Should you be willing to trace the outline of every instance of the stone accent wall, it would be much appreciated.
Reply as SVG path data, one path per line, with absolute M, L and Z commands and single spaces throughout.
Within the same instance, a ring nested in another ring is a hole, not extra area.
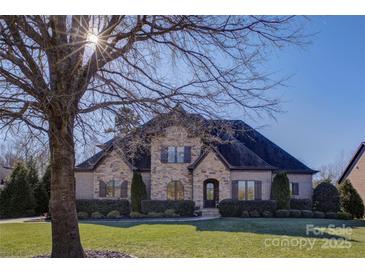
M 216 179 L 219 183 L 219 201 L 227 198 L 231 198 L 231 194 L 230 171 L 222 162 L 212 150 L 206 156 L 193 171 L 193 186 L 194 190 L 193 195 L 193 199 L 195 202 L 196 206 L 203 207 L 203 201 L 204 181 L 208 179 Z
M 128 199 L 130 199 L 130 189 L 133 173 L 131 169 L 118 153 L 121 153 L 113 150 L 107 154 L 101 162 L 96 168 L 94 172 L 94 191 L 93 196 L 95 199 L 99 199 L 99 180 L 103 180 L 105 182 L 112 180 L 117 180 L 121 182 L 128 181 Z
M 94 179 L 94 175 L 93 171 L 88 171 L 90 172 L 75 172 L 76 190 L 76 199 L 92 199 L 93 197 Z
M 167 184 L 172 181 L 180 181 L 184 187 L 184 199 L 192 199 L 192 175 L 188 168 L 190 164 L 195 161 L 200 154 L 201 148 L 201 143 L 200 138 L 190 136 L 184 127 L 172 126 L 165 129 L 163 133 L 152 138 L 151 145 L 151 199 L 163 200 L 167 199 Z M 165 163 L 161 163 L 161 150 L 162 146 L 191 146 L 191 163 Z
M 312 175 L 310 174 L 289 174 L 288 172 L 287 176 L 288 175 L 289 182 L 292 182 L 299 183 L 299 195 L 295 196 L 293 196 L 293 198 L 304 199 L 312 199 L 313 188 L 312 179 Z
M 363 153 L 361 157 L 351 171 L 347 178 L 348 179 L 350 179 L 353 186 L 358 192 L 364 202 L 365 202 L 365 153 Z
M 255 171 L 238 170 L 236 171 L 231 171 L 231 180 L 252 180 L 261 181 L 262 187 L 262 199 L 265 200 L 269 200 L 271 195 L 272 174 L 271 170 Z

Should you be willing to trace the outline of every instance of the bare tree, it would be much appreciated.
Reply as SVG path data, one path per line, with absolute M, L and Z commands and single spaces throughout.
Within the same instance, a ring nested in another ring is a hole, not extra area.
M 326 164 L 320 166 L 319 171 L 319 172 L 315 177 L 314 181 L 314 185 L 316 185 L 322 181 L 327 180 L 331 182 L 332 184 L 336 184 L 338 179 L 339 179 L 343 172 L 346 167 L 346 165 L 348 162 L 348 157 L 346 157 L 344 151 L 342 151 L 333 161 L 333 162 Z
M 141 121 L 167 111 L 177 104 L 192 112 L 212 117 L 220 116 L 218 111 L 234 105 L 241 107 L 242 112 L 272 115 L 278 108 L 278 101 L 270 95 L 269 91 L 281 84 L 281 80 L 273 80 L 261 64 L 271 48 L 293 43 L 299 44 L 304 40 L 301 31 L 301 20 L 285 16 L 0 16 L 0 120 L 2 128 L 10 129 L 15 134 L 30 133 L 34 136 L 48 135 L 51 163 L 52 257 L 83 257 L 84 253 L 81 245 L 75 206 L 74 176 L 75 156 L 75 142 L 95 134 L 95 129 L 109 127 L 114 123 L 111 113 L 116 113 L 122 107 L 133 109 Z

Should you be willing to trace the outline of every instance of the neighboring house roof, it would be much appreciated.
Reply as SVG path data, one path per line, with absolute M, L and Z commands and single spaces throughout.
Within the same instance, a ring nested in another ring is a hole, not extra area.
M 362 156 L 364 154 L 365 150 L 365 142 L 362 142 L 351 159 L 349 163 L 340 177 L 338 181 L 338 183 L 340 183 L 346 179 Z
M 222 139 L 230 142 L 224 142 L 218 145 L 214 149 L 218 156 L 228 168 L 232 169 L 255 170 L 269 170 L 284 171 L 292 173 L 305 173 L 312 174 L 318 172 L 309 168 L 294 157 L 269 140 L 254 129 L 242 121 L 238 120 L 206 120 L 207 123 L 212 123 L 218 127 L 221 124 L 229 125 L 233 129 L 233 134 L 224 133 L 220 132 L 219 134 Z M 77 170 L 90 170 L 94 169 L 105 154 L 107 150 L 111 149 L 114 139 L 107 141 L 104 149 L 77 166 Z M 149 150 L 136 156 L 133 160 L 133 168 L 144 170 L 150 170 L 151 158 Z M 203 152 L 194 163 L 188 167 L 193 170 L 199 163 L 206 156 L 207 152 Z M 142 126 L 147 128 L 154 123 L 153 119 Z M 199 116 L 192 116 L 197 117 L 202 118 Z

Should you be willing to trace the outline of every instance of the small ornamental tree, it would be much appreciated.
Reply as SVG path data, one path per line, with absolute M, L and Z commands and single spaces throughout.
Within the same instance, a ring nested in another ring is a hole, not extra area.
M 273 180 L 271 192 L 272 199 L 277 201 L 277 205 L 278 209 L 286 209 L 290 208 L 290 191 L 289 180 L 286 173 L 280 173 L 276 174 Z
M 345 212 L 349 213 L 355 218 L 362 218 L 364 215 L 364 204 L 360 196 L 357 191 L 352 185 L 350 180 L 345 180 L 344 182 L 339 185 L 340 200 L 341 206 L 341 210 Z
M 313 192 L 313 209 L 317 211 L 328 212 L 338 212 L 340 209 L 340 196 L 338 191 L 336 187 L 327 180 L 326 180 L 317 185 Z
M 141 212 L 141 201 L 147 199 L 147 194 L 146 187 L 139 172 L 134 172 L 133 175 L 131 186 L 131 205 L 132 211 L 137 212 Z

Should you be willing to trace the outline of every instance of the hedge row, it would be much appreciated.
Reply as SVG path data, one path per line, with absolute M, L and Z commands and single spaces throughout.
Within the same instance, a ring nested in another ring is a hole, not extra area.
M 344 212 L 329 212 L 325 213 L 320 211 L 302 210 L 295 210 L 291 209 L 291 210 L 280 209 L 275 211 L 275 216 L 281 218 L 293 217 L 294 218 L 317 218 L 338 219 L 343 219 L 348 220 L 352 219 L 352 215 L 348 213 Z
M 95 212 L 98 212 L 105 216 L 110 212 L 114 210 L 118 211 L 121 215 L 129 215 L 130 211 L 130 204 L 128 200 L 118 199 L 119 200 L 109 199 L 95 200 L 83 199 L 79 199 L 81 200 L 76 200 L 76 204 L 77 212 L 85 212 L 89 214 L 90 215 Z
M 290 199 L 290 209 L 299 210 L 312 210 L 312 200 L 310 199 L 296 199 L 292 198 L 294 199 Z
M 154 212 L 155 213 L 164 213 L 166 210 L 171 209 L 175 211 L 175 213 L 182 217 L 193 216 L 194 214 L 195 203 L 193 201 L 189 200 L 179 200 L 175 201 L 167 200 L 143 200 L 141 203 L 141 210 L 143 214 L 146 214 Z
M 243 212 L 247 212 L 252 215 L 261 215 L 265 212 L 266 213 L 274 213 L 277 207 L 276 201 L 272 200 L 261 200 L 243 201 L 231 199 L 225 199 L 220 202 L 218 207 L 220 213 L 222 217 L 241 217 Z

